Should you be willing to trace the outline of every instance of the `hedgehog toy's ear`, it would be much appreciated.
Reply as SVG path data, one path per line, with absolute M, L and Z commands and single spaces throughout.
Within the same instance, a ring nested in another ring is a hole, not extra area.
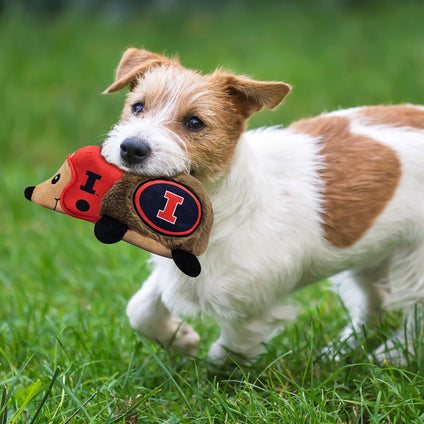
M 174 249 L 172 252 L 172 257 L 175 263 L 180 270 L 187 275 L 191 277 L 196 277 L 200 274 L 201 270 L 201 266 L 196 256 L 186 251 L 178 249 Z

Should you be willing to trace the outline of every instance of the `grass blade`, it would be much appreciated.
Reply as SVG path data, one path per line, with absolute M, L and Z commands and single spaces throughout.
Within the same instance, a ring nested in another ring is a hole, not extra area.
M 15 424 L 18 419 L 28 404 L 35 395 L 38 390 L 40 389 L 41 385 L 41 381 L 37 380 L 32 386 L 30 390 L 19 409 L 16 413 L 13 419 L 10 423 L 11 424 Z
M 0 405 L 0 415 L 0 424 L 6 424 L 7 420 L 7 408 L 6 404 L 7 396 L 7 387 L 5 386 L 4 385 L 2 393 L 2 397 Z
M 39 406 L 30 423 L 31 424 L 33 424 L 35 421 L 43 406 L 47 399 L 58 376 L 60 369 L 61 368 L 57 367 L 55 372 L 52 378 L 44 396 Z
M 3 405 L 0 410 L 0 416 L 2 416 L 4 411 L 7 408 L 7 404 L 11 396 L 18 381 L 26 367 L 32 359 L 35 354 L 34 352 L 25 362 L 22 366 L 18 373 L 15 377 L 9 390 Z
M 175 387 L 180 394 L 190 411 L 193 412 L 192 407 L 187 398 L 184 392 L 173 376 L 163 362 L 143 339 L 141 339 L 142 342 L 149 352 L 153 357 L 158 364 L 167 375 L 173 383 Z
M 66 420 L 63 424 L 67 424 L 78 414 L 80 410 L 84 409 L 85 406 L 96 396 L 98 392 L 97 391 L 88 399 Z

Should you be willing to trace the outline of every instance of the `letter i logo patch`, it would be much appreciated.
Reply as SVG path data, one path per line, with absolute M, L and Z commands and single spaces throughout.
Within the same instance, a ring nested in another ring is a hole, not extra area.
M 201 205 L 195 194 L 183 185 L 174 181 L 164 180 L 151 180 L 140 184 L 135 191 L 133 197 L 133 203 L 135 210 L 144 223 L 154 230 L 162 234 L 173 236 L 186 236 L 191 234 L 197 227 L 201 221 L 202 211 Z
M 163 210 L 159 210 L 156 216 L 159 218 L 164 220 L 174 225 L 177 219 L 178 218 L 174 215 L 178 205 L 183 204 L 184 198 L 173 193 L 167 190 L 164 195 L 167 200 L 166 204 Z

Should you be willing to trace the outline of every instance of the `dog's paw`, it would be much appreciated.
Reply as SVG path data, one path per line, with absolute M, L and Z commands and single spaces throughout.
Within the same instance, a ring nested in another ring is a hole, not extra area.
M 342 361 L 343 359 L 346 355 L 346 350 L 344 349 L 340 350 L 335 347 L 334 345 L 330 344 L 320 350 L 319 353 L 320 357 L 324 357 L 328 360 L 332 360 L 338 362 Z
M 234 352 L 227 349 L 217 341 L 211 345 L 208 355 L 208 361 L 210 362 L 210 366 L 208 368 L 210 372 L 214 372 L 218 370 L 227 369 L 233 369 L 239 366 L 244 367 L 248 367 L 252 365 L 248 358 L 240 353 Z
M 212 344 L 208 354 L 208 359 L 211 364 L 216 367 L 222 367 L 226 365 L 226 364 L 229 360 L 226 349 L 221 345 L 217 342 L 216 342 Z
M 356 334 L 355 330 L 351 327 L 347 327 L 342 331 L 337 339 L 332 343 L 330 343 L 320 350 L 320 356 L 337 362 L 349 362 L 351 353 L 358 350 L 360 347 Z
M 406 366 L 408 363 L 407 355 L 411 354 L 411 346 L 406 347 L 398 341 L 389 340 L 381 345 L 374 351 L 374 355 L 378 363 L 382 365 L 393 365 Z
M 194 356 L 197 352 L 199 347 L 200 341 L 200 337 L 189 324 L 182 323 L 177 330 L 172 339 L 168 342 L 167 347 L 171 349 L 182 353 L 187 355 Z

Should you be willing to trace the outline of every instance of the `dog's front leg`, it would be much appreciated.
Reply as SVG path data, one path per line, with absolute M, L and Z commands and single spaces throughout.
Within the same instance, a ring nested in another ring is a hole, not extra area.
M 129 302 L 127 308 L 127 313 L 131 326 L 140 334 L 152 340 L 157 341 L 166 347 L 177 350 L 190 355 L 194 355 L 198 348 L 200 339 L 198 334 L 188 324 L 184 323 L 181 319 L 170 313 L 162 301 L 160 292 L 157 284 L 159 276 L 158 272 L 154 271 L 144 283 L 142 287 L 132 298 Z

